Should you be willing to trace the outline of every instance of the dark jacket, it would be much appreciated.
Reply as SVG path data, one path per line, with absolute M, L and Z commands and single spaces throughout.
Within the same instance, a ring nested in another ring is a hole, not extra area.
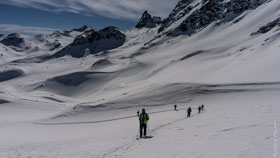
M 147 124 L 147 123 L 149 119 L 149 116 L 146 112 L 145 114 L 141 113 L 139 117 L 139 120 L 140 124 Z

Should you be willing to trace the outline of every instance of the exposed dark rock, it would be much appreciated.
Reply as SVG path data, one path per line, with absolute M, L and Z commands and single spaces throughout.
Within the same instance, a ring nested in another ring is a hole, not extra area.
M 55 37 L 56 38 L 61 36 L 65 36 L 69 37 L 70 35 L 70 31 L 56 31 L 49 35 L 51 37 Z
M 102 60 L 99 60 L 92 65 L 91 68 L 97 68 L 105 66 L 112 64 L 109 60 L 105 59 L 100 59 Z
M 273 29 L 273 28 L 278 27 L 280 28 L 280 17 L 270 22 L 264 26 L 263 26 L 257 31 L 251 34 L 251 35 L 262 34 L 266 33 Z
M 87 30 L 92 29 L 90 26 L 85 25 L 80 28 L 74 29 L 72 29 L 72 31 L 83 32 Z
M 232 0 L 228 1 L 220 0 L 202 0 L 201 2 L 193 3 L 193 0 L 181 0 L 174 9 L 171 13 L 168 18 L 164 20 L 162 25 L 159 30 L 159 32 L 163 31 L 164 29 L 168 27 L 173 23 L 184 17 L 186 17 L 181 24 L 174 30 L 169 34 L 176 34 L 179 32 L 190 35 L 200 31 L 215 21 L 217 24 L 234 21 L 233 23 L 239 22 L 243 18 L 235 19 L 239 16 L 246 11 L 252 9 L 256 8 L 268 0 Z
M 191 58 L 200 54 L 205 53 L 205 51 L 200 50 L 198 51 L 197 51 L 193 53 L 187 55 L 181 58 L 180 60 L 185 60 Z
M 140 20 L 135 27 L 138 28 L 142 28 L 144 27 L 149 28 L 153 28 L 155 27 L 162 22 L 160 17 L 157 17 L 153 16 L 152 18 L 151 14 L 148 13 L 148 11 L 145 11 L 142 15 L 141 19 Z
M 126 36 L 115 27 L 110 26 L 98 31 L 94 30 L 87 31 L 83 34 L 75 38 L 75 40 L 69 45 L 60 51 L 51 56 L 45 57 L 46 58 L 52 58 L 57 57 L 55 58 L 61 57 L 66 55 L 70 55 L 73 57 L 79 58 L 89 54 L 95 54 L 103 51 L 112 49 L 116 48 L 120 46 L 125 42 Z
M 163 20 L 161 27 L 159 28 L 159 32 L 163 31 L 164 29 L 168 27 L 173 23 L 178 20 L 179 20 L 186 15 L 190 13 L 190 12 L 194 7 L 195 6 L 190 6 L 190 4 L 194 1 L 192 0 L 183 0 L 179 1 L 175 8 L 172 11 L 167 18 Z M 197 6 L 199 3 L 196 5 Z

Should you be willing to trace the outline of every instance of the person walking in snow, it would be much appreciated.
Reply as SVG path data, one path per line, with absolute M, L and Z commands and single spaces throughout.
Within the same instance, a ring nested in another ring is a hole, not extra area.
M 177 105 L 175 103 L 174 107 L 174 111 L 177 111 Z
M 202 113 L 201 112 L 202 107 L 200 105 L 198 108 L 198 114 Z
M 138 109 L 137 114 L 138 118 L 140 114 L 139 110 Z
M 201 108 L 202 112 L 204 109 L 204 105 L 202 105 Z
M 146 113 L 145 109 L 142 109 L 142 112 L 139 117 L 140 129 L 140 138 L 142 138 L 143 134 L 143 130 L 144 132 L 144 137 L 146 137 L 147 131 L 147 123 L 149 119 L 149 115 Z
M 187 117 L 190 117 L 191 115 L 192 110 L 190 106 L 187 111 Z

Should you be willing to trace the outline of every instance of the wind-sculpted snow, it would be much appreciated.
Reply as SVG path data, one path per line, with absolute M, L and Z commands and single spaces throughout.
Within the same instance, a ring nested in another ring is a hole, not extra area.
M 8 70 L 0 72 L 0 82 L 8 81 L 9 80 L 14 79 L 23 75 L 25 73 L 21 70 L 19 69 L 15 69 L 13 70 Z

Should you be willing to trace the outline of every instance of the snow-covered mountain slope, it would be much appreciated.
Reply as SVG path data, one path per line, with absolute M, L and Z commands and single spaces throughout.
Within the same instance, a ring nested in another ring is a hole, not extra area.
M 91 54 L 95 54 L 104 51 L 116 48 L 120 46 L 124 43 L 125 39 L 126 38 L 124 34 L 120 32 L 117 28 L 110 26 L 112 27 L 107 27 L 101 30 L 97 31 L 93 29 L 89 30 L 82 34 L 76 37 L 74 41 L 69 45 L 49 58 L 56 57 L 56 58 L 61 57 L 66 55 L 70 55 L 73 57 L 77 57 L 77 58 L 85 56 Z
M 280 110 L 278 101 L 280 76 L 279 62 L 280 38 L 280 0 L 263 1 L 249 0 L 244 1 L 234 0 L 217 0 L 213 1 L 197 0 L 181 0 L 166 20 L 150 27 L 152 16 L 146 12 L 139 22 L 141 26 L 125 31 L 110 27 L 97 31 L 87 26 L 75 31 L 56 32 L 46 38 L 62 43 L 58 49 L 42 51 L 35 56 L 20 52 L 10 46 L 4 45 L 1 39 L 0 50 L 6 58 L 1 58 L 0 79 L 0 125 L 5 128 L 0 131 L 1 153 L 0 157 L 9 157 L 15 150 L 20 157 L 49 157 L 48 153 L 44 149 L 50 149 L 52 157 L 142 157 L 140 147 L 147 157 L 270 157 L 273 139 L 271 132 L 280 119 L 277 114 Z M 150 140 L 135 141 L 138 125 L 135 113 L 144 106 L 151 115 L 150 132 L 154 137 Z M 180 109 L 185 110 L 187 104 L 195 109 L 198 105 L 205 104 L 207 110 L 201 114 L 185 120 L 185 111 L 170 112 L 174 104 L 178 104 Z M 21 134 L 18 129 L 28 129 Z M 20 55 L 19 61 L 16 55 Z
M 24 35 L 20 33 L 16 33 L 10 34 L 6 36 L 0 36 L 0 41 L 1 47 L 0 49 L 5 49 L 7 53 L 5 57 L 2 58 L 6 60 L 7 61 L 11 61 L 16 59 L 14 58 L 11 59 L 9 58 L 12 54 L 14 57 L 16 53 L 18 59 L 26 58 L 30 58 L 35 56 L 39 56 L 48 54 L 52 54 L 62 49 L 71 43 L 72 43 L 75 38 L 80 35 L 87 31 L 92 30 L 92 28 L 88 26 L 84 26 L 78 29 L 73 29 L 69 31 L 57 31 L 49 35 Z
M 15 51 L 12 49 L 0 43 L 0 64 L 3 64 L 10 60 L 12 60 L 16 59 L 16 56 L 20 56 L 20 53 Z
M 171 13 L 168 18 L 164 20 L 163 24 L 159 30 L 160 32 L 167 28 L 171 25 L 175 24 L 176 28 L 172 32 L 173 34 L 184 33 L 190 35 L 200 31 L 209 25 L 214 22 L 218 25 L 223 23 L 232 22 L 236 23 L 243 19 L 243 16 L 240 16 L 245 12 L 256 9 L 259 6 L 265 3 L 268 0 L 227 0 L 229 1 L 221 0 L 211 0 L 213 1 L 205 0 L 181 0 L 175 8 Z

